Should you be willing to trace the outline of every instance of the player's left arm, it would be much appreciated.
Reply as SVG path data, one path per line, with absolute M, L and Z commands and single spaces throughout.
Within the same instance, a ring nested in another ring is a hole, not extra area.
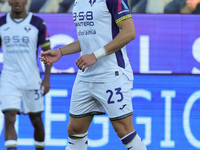
M 123 20 L 118 23 L 117 24 L 121 31 L 121 32 L 118 33 L 118 34 L 111 42 L 104 46 L 105 49 L 108 55 L 113 53 L 119 50 L 126 45 L 131 41 L 135 39 L 136 35 L 135 28 L 132 17 L 127 19 Z
M 128 18 L 117 23 L 117 25 L 121 31 L 118 34 L 113 40 L 102 48 L 101 48 L 95 52 L 91 54 L 83 55 L 76 60 L 76 63 L 79 69 L 83 71 L 89 66 L 90 66 L 97 62 L 98 58 L 103 56 L 111 54 L 119 50 L 131 41 L 136 38 L 135 27 L 132 18 L 133 17 L 129 18 Z
M 41 23 L 39 27 L 38 27 L 39 29 L 38 42 L 41 47 L 43 51 L 46 51 L 50 49 L 50 43 L 49 36 L 46 24 L 44 21 L 45 20 L 39 19 L 37 20 L 40 20 L 40 24 Z M 43 89 L 43 93 L 42 94 L 43 96 L 49 92 L 50 88 L 50 78 L 51 66 L 53 65 L 45 65 L 45 74 L 41 84 L 40 89 Z
M 41 89 L 44 88 L 42 95 L 44 96 L 45 95 L 49 92 L 50 88 L 50 74 L 52 65 L 45 65 L 45 75 L 43 80 L 42 81 L 41 85 Z M 50 49 L 50 45 L 46 45 L 48 46 L 42 47 L 43 52 L 44 51 L 46 51 Z

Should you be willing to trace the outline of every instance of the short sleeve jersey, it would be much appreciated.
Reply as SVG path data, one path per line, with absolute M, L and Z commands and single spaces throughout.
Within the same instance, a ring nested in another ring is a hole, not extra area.
M 120 31 L 119 27 L 116 25 L 121 21 L 132 17 L 126 0 L 77 0 L 74 2 L 73 13 L 73 19 L 76 26 L 77 31 L 77 35 L 80 43 L 81 49 L 81 54 L 90 54 L 112 41 L 117 35 Z M 90 66 L 83 72 L 80 69 L 78 72 L 77 78 L 81 80 L 92 82 L 107 82 L 116 80 L 123 72 L 131 81 L 133 78 L 133 74 L 131 66 L 129 60 L 127 56 L 126 47 L 123 47 L 116 52 L 112 54 L 99 58 L 97 62 L 94 65 Z
M 37 54 L 38 46 L 44 47 L 50 45 L 49 38 L 45 23 L 42 19 L 36 16 L 31 13 L 28 14 L 27 17 L 20 22 L 17 22 L 11 18 L 10 13 L 9 13 L 4 16 L 0 18 L 0 34 L 1 42 L 3 53 L 3 67 L 1 77 L 1 86 L 9 87 L 14 88 L 31 90 L 32 89 L 39 89 L 41 82 L 40 74 L 37 62 Z

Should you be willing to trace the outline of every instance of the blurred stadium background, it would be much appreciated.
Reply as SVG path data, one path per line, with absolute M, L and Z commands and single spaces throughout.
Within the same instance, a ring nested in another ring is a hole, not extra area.
M 187 0 L 130 0 L 129 3 L 136 28 L 137 38 L 127 45 L 127 50 L 132 67 L 135 75 L 134 86 L 132 90 L 132 96 L 134 111 L 134 123 L 136 129 L 144 140 L 149 150 L 195 150 L 200 149 L 200 131 L 199 129 L 200 121 L 200 41 L 199 4 L 192 8 L 188 5 Z M 69 105 L 72 87 L 76 73 L 78 69 L 74 63 L 79 54 L 74 54 L 70 56 L 64 56 L 60 61 L 53 64 L 51 80 L 51 90 L 45 97 L 45 111 L 43 114 L 43 118 L 46 131 L 46 150 L 63 150 L 67 143 L 67 133 L 66 129 L 69 119 Z M 74 0 L 28 0 L 27 10 L 33 12 L 45 20 L 50 35 L 51 45 L 51 49 L 68 44 L 77 39 L 76 32 L 71 13 Z M 109 121 L 107 115 L 104 116 L 96 116 L 93 121 L 89 130 L 89 146 L 88 150 L 126 150 L 117 137 Z M 18 133 L 19 150 L 34 150 L 33 130 L 27 116 L 21 115 L 18 118 L 15 126 Z M 0 112 L 0 150 L 5 150 L 4 145 L 4 123 L 3 114 Z M 0 0 L 0 16 L 10 11 L 6 0 Z M 38 65 L 43 77 L 44 66 L 38 59 Z M 3 64 L 3 54 L 0 48 L 0 72 Z M 40 47 L 38 53 L 40 54 Z

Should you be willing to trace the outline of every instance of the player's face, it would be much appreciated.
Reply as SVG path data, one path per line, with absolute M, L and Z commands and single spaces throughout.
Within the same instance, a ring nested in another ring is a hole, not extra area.
M 9 4 L 11 7 L 12 12 L 16 13 L 20 13 L 25 11 L 25 5 L 27 4 L 27 0 L 9 0 Z

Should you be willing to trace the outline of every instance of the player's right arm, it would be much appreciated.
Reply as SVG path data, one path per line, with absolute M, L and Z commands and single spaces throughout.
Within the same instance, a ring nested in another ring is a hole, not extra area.
M 40 58 L 42 62 L 48 65 L 49 65 L 57 61 L 64 55 L 68 55 L 80 52 L 81 50 L 79 40 L 76 41 L 65 46 L 61 47 L 57 49 L 54 49 L 46 51 L 41 53 Z

